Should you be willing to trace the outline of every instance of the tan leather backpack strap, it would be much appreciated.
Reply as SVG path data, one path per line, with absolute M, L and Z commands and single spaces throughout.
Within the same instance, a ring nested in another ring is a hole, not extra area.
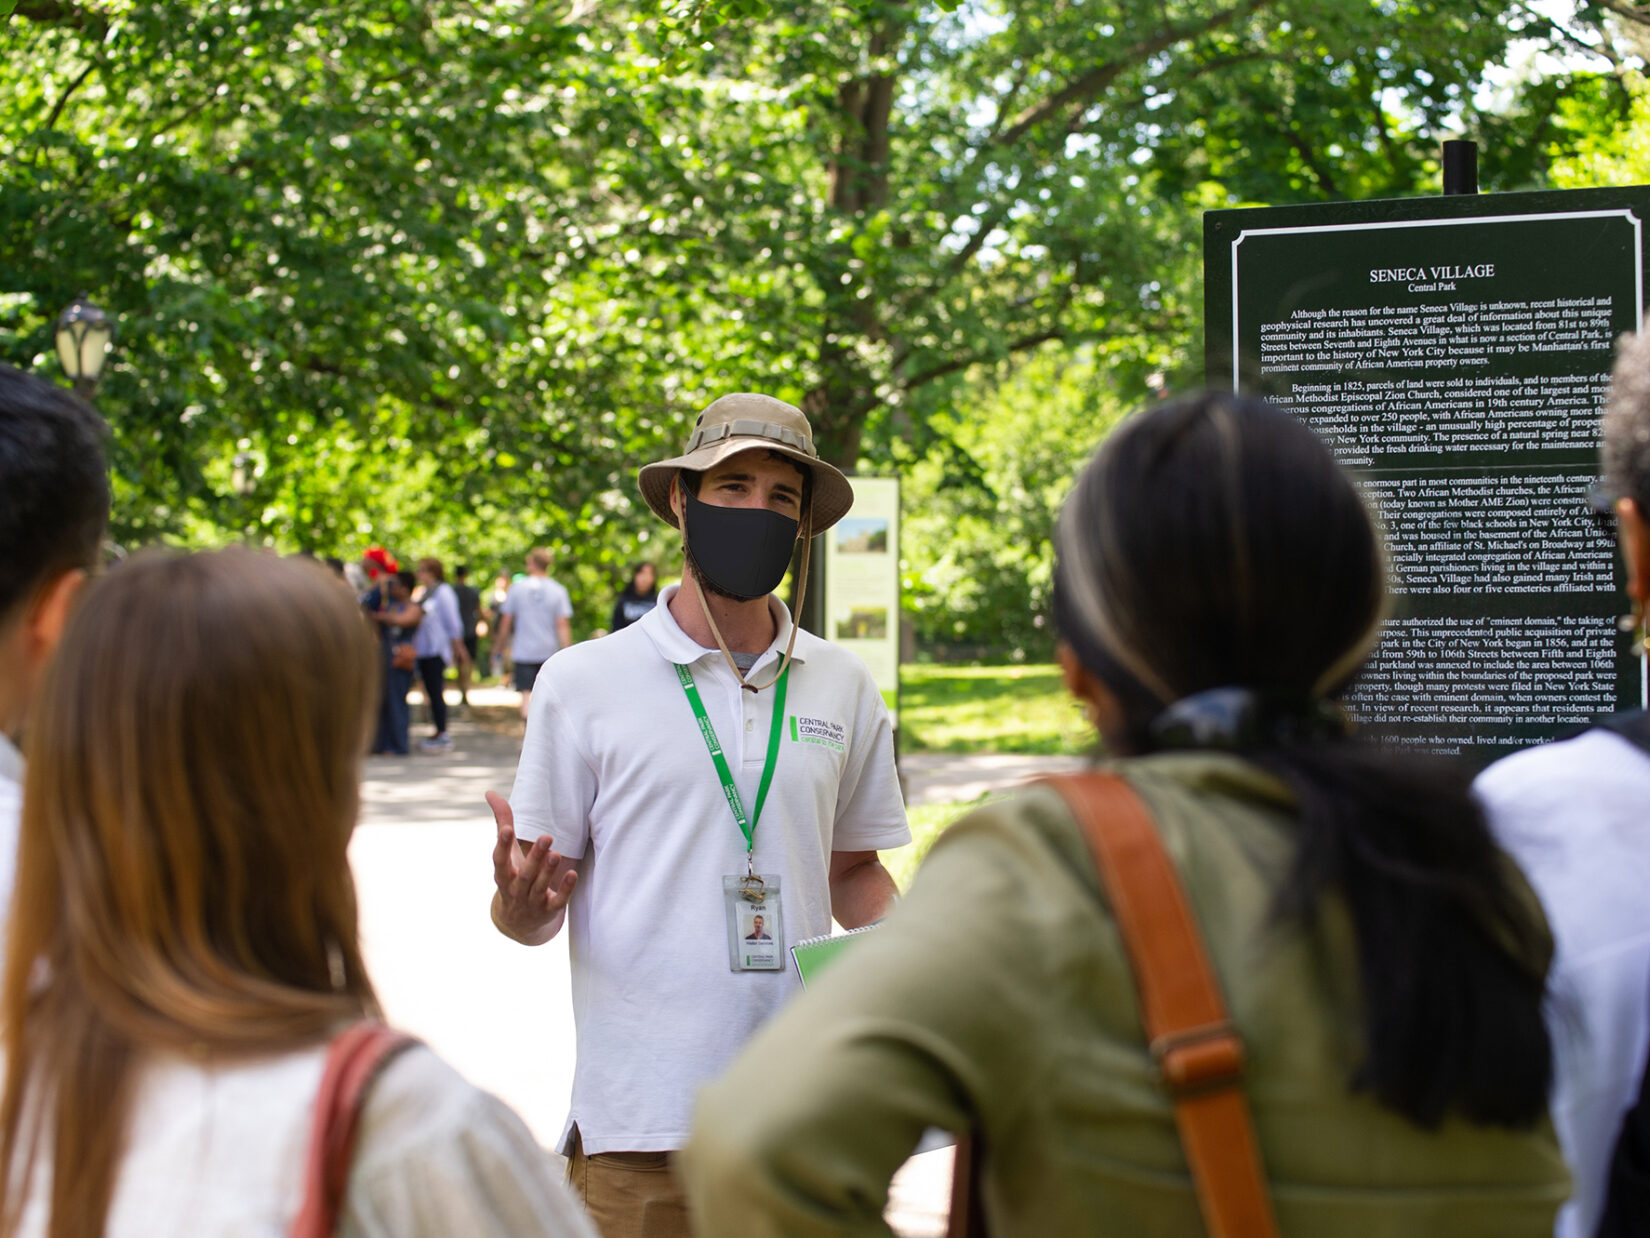
M 1270 1238 L 1277 1230 L 1247 1101 L 1241 1087 L 1243 1046 L 1232 1024 L 1176 869 L 1163 848 L 1148 808 L 1127 783 L 1112 774 L 1089 773 L 1044 779 L 1065 801 L 1087 837 L 1106 896 L 1131 959 L 1149 1047 L 1173 1101 L 1177 1125 L 1210 1238 Z
M 288 1238 L 329 1238 L 334 1233 L 343 1204 L 361 1111 L 369 1085 L 392 1056 L 417 1042 L 413 1038 L 377 1022 L 365 1021 L 349 1025 L 330 1045 L 314 1106 L 310 1140 L 305 1159 L 304 1195 Z

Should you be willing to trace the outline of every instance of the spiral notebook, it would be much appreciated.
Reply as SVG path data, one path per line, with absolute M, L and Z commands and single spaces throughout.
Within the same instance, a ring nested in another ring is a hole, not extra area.
M 794 944 L 790 951 L 800 982 L 805 987 L 858 938 L 875 929 L 877 925 L 868 925 L 836 934 L 827 934 L 804 939 Z

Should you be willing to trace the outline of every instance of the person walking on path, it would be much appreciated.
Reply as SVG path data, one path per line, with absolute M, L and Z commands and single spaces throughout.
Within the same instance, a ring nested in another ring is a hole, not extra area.
M 370 615 L 380 632 L 383 678 L 378 729 L 371 751 L 375 755 L 409 755 L 410 718 L 407 694 L 411 687 L 417 663 L 414 635 L 423 618 L 423 610 L 410 598 L 417 579 L 412 571 L 390 572 L 380 578 L 381 602 Z
M 489 664 L 492 677 L 502 680 L 505 674 L 506 652 L 499 630 L 502 622 L 502 608 L 512 581 L 508 574 L 498 573 L 490 590 L 485 596 L 484 616 L 489 628 Z
M 438 558 L 426 557 L 419 561 L 417 575 L 422 590 L 417 600 L 424 617 L 413 636 L 418 669 L 430 710 L 434 733 L 419 743 L 422 752 L 441 752 L 451 750 L 451 740 L 447 733 L 448 710 L 444 694 L 445 673 L 449 665 L 465 666 L 469 654 L 465 647 L 458 600 L 453 587 L 445 582 L 444 566 Z
M 526 576 L 511 584 L 501 608 L 498 643 L 509 650 L 514 667 L 514 686 L 521 695 L 520 709 L 523 719 L 528 718 L 532 693 L 541 668 L 555 653 L 572 645 L 571 628 L 572 605 L 566 589 L 547 574 L 552 558 L 546 549 L 533 549 L 526 557 Z
M 682 455 L 642 467 L 638 484 L 652 511 L 683 534 L 688 566 L 682 582 L 634 625 L 556 656 L 540 673 L 511 802 L 489 793 L 496 821 L 494 922 L 507 937 L 538 946 L 568 926 L 579 1051 L 562 1147 L 573 1179 L 606 1238 L 675 1238 L 689 1231 L 672 1153 L 687 1137 L 695 1093 L 795 991 L 786 947 L 802 938 L 877 920 L 895 894 L 877 853 L 910 841 L 894 764 L 890 716 L 863 661 L 799 629 L 776 595 L 796 547 L 844 516 L 853 499 L 846 477 L 816 457 L 809 424 L 799 409 L 763 395 L 724 396 L 703 411 Z M 767 940 L 744 941 L 758 912 Z
M 68 392 L 12 367 L 0 363 L 0 927 L 11 895 L 24 767 L 22 745 L 32 717 L 40 685 L 83 584 L 96 566 L 110 508 L 110 491 L 102 448 L 108 431 L 94 410 Z
M 1632 711 L 1563 741 L 1531 748 L 1489 765 L 1475 785 L 1500 843 L 1520 862 L 1540 895 L 1555 936 L 1555 957 L 1548 983 L 1549 1024 L 1555 1045 L 1554 1121 L 1575 1180 L 1575 1191 L 1558 1216 L 1558 1238 L 1593 1238 L 1605 1203 L 1612 1151 L 1623 1116 L 1637 1094 L 1650 1046 L 1650 755 L 1650 722 L 1642 711 Z M 1602 485 L 1613 511 L 1638 642 L 1644 639 L 1643 614 L 1650 597 L 1650 334 L 1622 340 L 1602 423 Z
M 637 621 L 657 604 L 657 573 L 655 565 L 650 562 L 642 562 L 635 567 L 629 581 L 615 602 L 610 621 L 610 632 L 617 632 Z
M 458 603 L 463 645 L 467 656 L 458 662 L 457 675 L 461 704 L 468 707 L 468 694 L 472 676 L 477 665 L 479 639 L 478 630 L 482 611 L 480 590 L 468 583 L 468 567 L 462 564 L 455 567 L 453 589 Z

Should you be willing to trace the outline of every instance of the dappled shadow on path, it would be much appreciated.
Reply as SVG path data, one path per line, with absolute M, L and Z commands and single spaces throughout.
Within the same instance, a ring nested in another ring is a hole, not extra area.
M 417 752 L 418 739 L 428 734 L 428 727 L 414 726 L 413 754 L 405 757 L 376 756 L 367 758 L 363 769 L 362 823 L 367 824 L 413 824 L 461 820 L 473 817 L 480 823 L 489 823 L 492 817 L 482 795 L 490 789 L 509 795 L 520 750 L 519 736 L 495 732 L 465 721 L 455 721 L 448 725 L 454 748 L 445 753 L 429 755 Z

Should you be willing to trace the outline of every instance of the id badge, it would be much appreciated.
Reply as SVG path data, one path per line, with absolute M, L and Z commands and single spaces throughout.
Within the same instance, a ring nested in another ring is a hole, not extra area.
M 779 877 L 775 875 L 734 875 L 723 878 L 724 902 L 728 937 L 730 968 L 734 971 L 783 970 L 784 940 Z

